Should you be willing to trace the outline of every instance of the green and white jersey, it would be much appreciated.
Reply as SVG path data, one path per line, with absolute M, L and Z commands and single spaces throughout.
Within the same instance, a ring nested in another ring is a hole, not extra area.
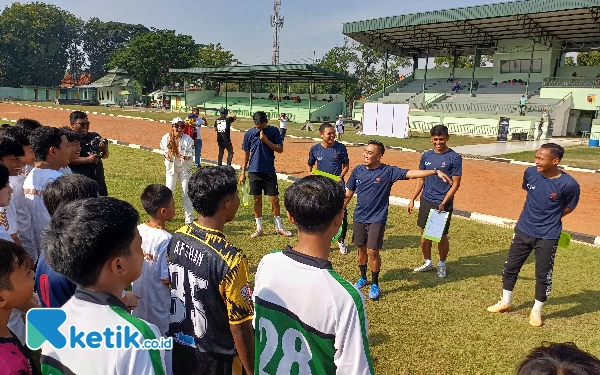
M 259 264 L 255 279 L 254 301 L 255 305 L 254 325 L 255 331 L 255 373 L 275 375 L 284 374 L 319 375 L 341 374 L 363 375 L 374 374 L 368 341 L 368 325 L 363 296 L 352 284 L 345 280 L 332 269 L 331 262 L 299 253 L 289 247 L 281 252 L 274 252 L 265 256 Z

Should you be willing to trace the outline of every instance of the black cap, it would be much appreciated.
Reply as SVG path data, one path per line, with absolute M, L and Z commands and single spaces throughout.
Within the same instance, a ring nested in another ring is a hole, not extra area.
M 228 113 L 227 109 L 224 108 L 220 108 L 219 111 L 220 114 L 226 114 Z

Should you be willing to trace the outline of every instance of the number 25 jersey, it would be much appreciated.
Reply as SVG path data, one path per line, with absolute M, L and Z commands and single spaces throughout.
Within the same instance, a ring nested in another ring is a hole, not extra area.
M 175 343 L 194 348 L 200 352 L 236 356 L 236 351 L 229 325 L 239 324 L 251 320 L 253 315 L 252 294 L 248 280 L 248 263 L 244 254 L 228 242 L 222 232 L 199 226 L 196 222 L 181 228 L 172 237 L 168 251 L 168 259 L 171 284 L 171 315 L 168 335 L 174 338 Z
M 255 331 L 255 374 L 279 374 L 328 375 L 332 374 L 345 375 L 369 375 L 374 373 L 368 343 L 368 325 L 362 294 L 350 283 L 339 276 L 332 268 L 331 264 L 328 260 L 312 257 L 295 251 L 289 247 L 281 252 L 274 252 L 265 256 L 261 261 L 256 274 L 254 295 L 255 307 L 254 327 Z

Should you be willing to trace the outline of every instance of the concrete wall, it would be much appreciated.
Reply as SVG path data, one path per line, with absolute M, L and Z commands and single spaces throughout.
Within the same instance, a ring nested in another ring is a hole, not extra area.
M 411 129 L 420 128 L 413 123 L 419 122 L 427 124 L 442 124 L 446 125 L 450 128 L 450 132 L 453 133 L 452 129 L 462 126 L 468 126 L 478 131 L 472 131 L 471 135 L 476 135 L 493 137 L 497 135 L 500 116 L 487 115 L 471 115 L 451 114 L 427 112 L 421 112 L 411 111 L 409 114 L 409 121 Z M 513 116 L 510 120 L 509 134 L 528 131 L 535 127 L 536 118 L 530 117 Z
M 216 91 L 212 90 L 205 90 L 201 91 L 187 91 L 186 94 L 187 106 L 200 106 L 204 104 L 208 100 L 216 95 Z
M 531 49 L 533 44 L 533 40 L 521 39 L 516 39 L 512 40 L 500 40 L 498 43 L 498 52 L 494 55 L 493 78 L 494 82 L 500 82 L 512 79 L 520 79 L 527 82 L 528 73 L 500 73 L 501 65 L 501 61 L 506 60 L 529 60 L 531 57 Z M 553 76 L 553 71 L 557 60 L 559 60 L 561 55 L 561 50 L 558 46 L 550 47 L 535 42 L 533 60 L 542 59 L 542 69 L 541 73 L 531 73 L 531 82 L 542 82 L 544 78 Z
M 432 80 L 447 79 L 452 71 L 452 68 L 441 68 L 437 69 L 428 69 L 427 74 L 427 79 Z M 494 71 L 492 67 L 477 67 L 475 70 L 475 79 L 492 79 L 493 77 Z M 473 68 L 456 68 L 454 71 L 454 77 L 460 79 L 472 79 Z M 425 69 L 417 69 L 414 76 L 418 81 L 424 79 L 425 75 Z
M 577 72 L 577 78 L 595 78 L 600 71 L 600 66 L 562 66 L 557 69 L 556 73 L 556 77 L 568 78 L 572 78 L 573 72 Z
M 345 100 L 345 96 L 342 94 L 315 94 L 316 99 L 319 100 L 324 99 L 328 99 L 330 95 L 335 99 L 340 99 Z M 250 94 L 247 92 L 228 92 L 227 95 L 228 98 L 241 97 L 248 98 L 249 100 Z M 290 93 L 290 96 L 296 97 L 300 97 L 303 101 L 309 99 L 309 94 L 298 94 Z M 263 98 L 267 99 L 270 93 L 253 93 L 252 95 L 257 98 Z M 225 97 L 225 92 L 220 90 L 219 95 L 221 97 Z M 281 90 L 281 96 L 284 96 L 286 93 Z M 273 95 L 277 97 L 277 92 L 274 92 Z
M 6 98 L 10 97 L 16 99 L 23 99 L 23 88 L 2 87 L 0 87 L 0 98 Z
M 139 95 L 132 94 L 130 95 L 120 95 L 117 93 L 123 90 L 127 90 L 134 93 L 134 89 L 131 87 L 98 87 L 96 97 L 100 104 L 104 104 L 113 105 L 118 104 L 121 100 L 121 103 L 126 96 L 128 97 L 128 104 L 130 105 L 134 104 L 136 100 L 139 100 Z
M 315 121 L 318 117 L 322 118 L 328 115 L 331 121 L 335 120 L 337 116 L 341 114 L 344 115 L 345 102 L 338 99 L 310 113 L 310 119 Z
M 599 109 L 600 105 L 600 88 L 542 88 L 540 94 L 540 98 L 546 98 L 561 99 L 570 93 L 573 95 L 573 104 L 572 109 L 583 110 L 590 110 L 595 111 Z M 588 95 L 595 95 L 595 101 L 592 103 L 588 102 Z
M 553 129 L 552 136 L 566 136 L 570 110 L 573 104 L 573 99 L 574 98 L 570 97 L 562 103 L 558 108 L 554 109 L 552 116 L 553 118 Z

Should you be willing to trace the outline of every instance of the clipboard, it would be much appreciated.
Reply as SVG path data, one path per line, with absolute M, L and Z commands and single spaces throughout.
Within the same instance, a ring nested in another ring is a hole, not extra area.
M 423 233 L 422 238 L 430 240 L 436 242 L 440 242 L 449 216 L 448 212 L 444 211 L 438 213 L 438 210 L 434 209 L 430 209 L 429 215 Z
M 248 206 L 249 202 L 249 182 L 247 178 L 242 185 L 242 202 L 244 206 Z
M 561 232 L 560 237 L 558 243 L 558 247 L 566 249 L 569 248 L 571 239 L 571 234 L 567 232 Z

